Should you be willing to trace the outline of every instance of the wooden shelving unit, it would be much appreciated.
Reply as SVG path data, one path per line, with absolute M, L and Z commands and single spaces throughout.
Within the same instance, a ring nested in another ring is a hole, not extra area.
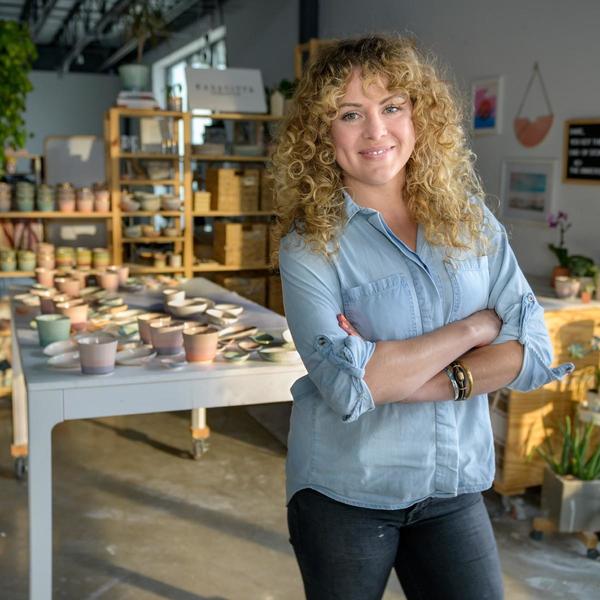
M 112 218 L 112 212 L 78 212 L 42 211 L 33 211 L 29 212 L 23 211 L 9 211 L 5 212 L 0 212 L 0 219 L 6 218 L 19 219 L 80 219 L 84 220 L 95 219 L 108 219 Z
M 192 153 L 191 158 L 193 160 L 209 162 L 234 162 L 238 163 L 247 162 L 268 162 L 270 157 L 264 156 L 229 155 L 193 154 Z
M 208 262 L 194 265 L 193 270 L 195 272 L 231 272 L 242 271 L 265 270 L 269 270 L 270 266 L 266 264 L 258 265 L 225 265 L 218 263 Z
M 32 271 L 0 271 L 0 278 L 27 278 L 34 277 L 35 273 Z
M 122 243 L 170 243 L 183 242 L 185 237 L 181 236 L 175 237 L 159 236 L 153 237 L 146 237 L 126 238 L 122 238 Z

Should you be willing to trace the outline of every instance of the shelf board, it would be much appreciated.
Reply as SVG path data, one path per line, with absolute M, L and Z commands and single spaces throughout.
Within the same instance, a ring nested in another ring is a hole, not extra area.
M 257 156 L 235 155 L 222 155 L 200 154 L 191 154 L 191 160 L 213 162 L 266 162 L 270 160 L 270 158 L 266 156 Z
M 192 213 L 194 217 L 215 217 L 256 216 L 272 216 L 276 213 L 268 211 L 253 211 L 239 212 L 217 211 L 208 211 L 204 212 L 194 212 Z
M 58 219 L 97 219 L 112 218 L 112 212 L 73 212 L 47 211 L 32 211 L 28 212 L 22 211 L 12 211 L 8 212 L 0 212 L 0 219 L 5 218 Z
M 163 160 L 178 160 L 181 158 L 179 154 L 156 153 L 144 152 L 119 152 L 116 156 L 117 158 L 128 159 L 140 159 Z
M 179 185 L 183 184 L 174 179 L 154 179 L 156 180 L 148 179 L 118 179 L 119 185 L 162 185 L 166 186 L 171 185 Z
M 35 274 L 33 271 L 0 271 L 0 278 L 33 278 Z
M 238 113 L 216 113 L 205 115 L 191 113 L 191 118 L 207 118 L 219 120 L 249 121 L 263 121 L 267 122 L 274 121 L 278 121 L 282 119 L 282 117 L 276 116 L 269 114 L 256 114 L 248 113 L 244 114 Z
M 4 386 L 0 387 L 0 397 L 3 397 L 8 396 L 12 394 L 12 387 L 10 386 Z
M 265 264 L 253 266 L 228 265 L 224 265 L 219 263 L 201 263 L 193 266 L 193 272 L 206 272 L 229 271 L 256 270 L 269 270 L 271 267 Z
M 132 211 L 128 212 L 122 211 L 121 214 L 122 217 L 133 217 L 137 216 L 142 217 L 148 217 L 160 215 L 160 216 L 171 217 L 183 216 L 184 215 L 183 211 Z
M 158 267 L 139 265 L 129 263 L 127 266 L 130 268 L 130 273 L 141 274 L 148 274 L 171 273 L 180 273 L 185 271 L 184 267 Z
M 183 118 L 183 112 L 158 109 L 142 109 L 123 107 L 115 107 L 111 109 L 115 111 L 121 116 L 140 117 L 166 117 Z
M 185 237 L 163 237 L 159 236 L 157 237 L 148 237 L 126 238 L 122 238 L 122 243 L 168 243 L 183 242 Z

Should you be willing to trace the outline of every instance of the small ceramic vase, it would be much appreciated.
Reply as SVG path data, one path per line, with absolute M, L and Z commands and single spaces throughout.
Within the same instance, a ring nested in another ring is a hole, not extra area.
M 203 326 L 189 328 L 183 331 L 183 338 L 186 357 L 187 362 L 204 363 L 213 361 L 217 353 L 218 335 L 218 331 L 216 328 Z

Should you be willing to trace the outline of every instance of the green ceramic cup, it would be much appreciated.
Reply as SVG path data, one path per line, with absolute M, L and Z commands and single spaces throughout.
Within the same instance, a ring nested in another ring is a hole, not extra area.
M 71 323 L 70 318 L 64 316 L 59 314 L 44 314 L 36 317 L 35 319 L 37 326 L 40 346 L 44 347 L 50 343 L 69 339 Z

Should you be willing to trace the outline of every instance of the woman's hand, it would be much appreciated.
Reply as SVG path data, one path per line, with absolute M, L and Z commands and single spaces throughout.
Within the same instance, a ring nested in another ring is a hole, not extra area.
M 490 344 L 496 339 L 499 334 L 502 324 L 501 320 L 493 309 L 486 309 L 474 313 L 465 319 L 473 329 L 474 334 L 476 341 L 475 348 L 486 346 Z
M 343 314 L 337 314 L 337 318 L 339 326 L 350 336 L 354 336 L 361 337 L 357 330 L 354 327 L 347 319 Z

